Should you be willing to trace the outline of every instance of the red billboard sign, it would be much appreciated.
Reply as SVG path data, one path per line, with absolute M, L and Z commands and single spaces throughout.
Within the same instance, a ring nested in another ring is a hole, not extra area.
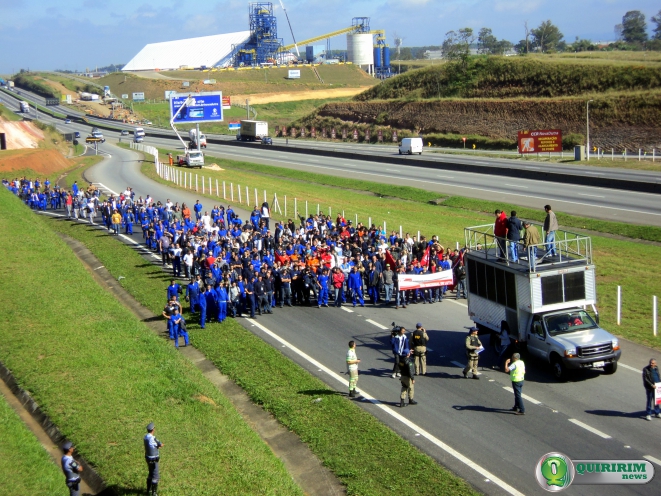
M 529 153 L 552 152 L 562 152 L 562 130 L 527 130 L 518 132 L 518 149 L 521 154 Z
M 231 108 L 231 97 L 227 96 L 223 96 L 222 99 L 222 106 L 223 110 L 227 110 Z

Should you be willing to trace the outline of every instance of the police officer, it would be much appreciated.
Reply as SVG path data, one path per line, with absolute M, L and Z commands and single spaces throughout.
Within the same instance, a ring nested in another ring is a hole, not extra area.
M 406 355 L 399 355 L 399 368 L 401 372 L 401 377 L 400 379 L 401 383 L 400 406 L 402 408 L 406 406 L 405 400 L 408 396 L 409 403 L 407 404 L 414 405 L 418 403 L 414 400 L 414 364 L 410 357 L 410 352 Z
M 64 454 L 61 459 L 61 466 L 66 479 L 66 484 L 69 489 L 70 496 L 77 496 L 80 494 L 80 490 L 79 486 L 81 479 L 79 475 L 83 470 L 83 467 L 76 462 L 72 457 L 74 449 L 72 442 L 66 441 L 62 446 L 62 450 Z
M 463 371 L 464 378 L 468 378 L 468 370 L 472 371 L 472 379 L 478 379 L 477 370 L 479 355 L 478 350 L 484 349 L 483 348 L 482 344 L 477 335 L 478 331 L 478 327 L 473 327 L 469 330 L 470 334 L 466 338 L 465 344 L 467 360 L 468 360 L 467 364 Z
M 351 340 L 348 344 L 349 348 L 346 356 L 346 360 L 348 371 L 350 377 L 349 382 L 349 397 L 356 397 L 357 392 L 356 387 L 358 380 L 358 364 L 360 363 L 360 359 L 357 358 L 356 351 L 356 345 L 355 341 Z
M 514 412 L 518 415 L 525 415 L 525 407 L 522 398 L 522 389 L 524 382 L 525 368 L 525 364 L 520 358 L 520 353 L 514 353 L 511 360 L 507 359 L 505 363 L 505 371 L 510 373 L 510 376 L 514 393 L 515 401 L 515 406 L 510 410 Z
M 416 330 L 412 333 L 411 340 L 411 347 L 413 350 L 414 355 L 415 375 L 426 375 L 427 366 L 426 365 L 427 344 L 429 340 L 426 330 L 421 323 L 416 323 Z
M 159 449 L 164 445 L 154 437 L 154 431 L 155 427 L 153 422 L 146 426 L 147 432 L 144 438 L 145 458 L 148 465 L 147 490 L 147 495 L 157 496 L 157 488 L 159 480 L 159 462 L 160 458 Z

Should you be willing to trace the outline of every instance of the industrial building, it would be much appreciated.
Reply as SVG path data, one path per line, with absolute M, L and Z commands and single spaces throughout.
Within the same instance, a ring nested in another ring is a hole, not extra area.
M 390 76 L 390 53 L 383 30 L 371 30 L 368 17 L 353 17 L 351 26 L 292 44 L 286 46 L 278 34 L 277 19 L 271 2 L 249 3 L 248 18 L 250 31 L 150 44 L 144 47 L 123 69 L 124 71 L 169 70 L 182 68 L 243 67 L 260 67 L 286 64 L 296 61 L 320 62 L 333 63 L 326 55 L 331 53 L 330 46 L 331 38 L 346 34 L 347 52 L 347 61 L 359 66 L 368 73 L 382 78 Z M 326 49 L 313 43 L 326 40 Z M 302 52 L 299 48 L 306 47 Z
M 198 68 L 203 66 L 212 67 L 227 65 L 232 57 L 233 47 L 245 43 L 250 37 L 250 31 L 238 32 L 179 40 L 148 44 L 139 52 L 124 66 L 123 71 L 168 70 L 175 70 L 183 67 Z

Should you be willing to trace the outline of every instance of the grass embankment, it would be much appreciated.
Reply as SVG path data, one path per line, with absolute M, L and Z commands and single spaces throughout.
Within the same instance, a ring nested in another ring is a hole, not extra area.
M 51 87 L 40 81 L 41 78 L 35 73 L 31 73 L 25 72 L 11 76 L 14 83 L 17 88 L 21 88 L 46 98 L 60 98 L 60 93 L 56 91 Z
M 61 470 L 57 467 L 34 435 L 26 426 L 2 396 L 0 394 L 0 478 L 3 482 L 0 486 L 0 496 L 31 495 L 46 495 L 63 496 L 68 493 Z
M 442 245 L 453 247 L 458 242 L 463 245 L 464 227 L 492 223 L 495 208 L 519 211 L 519 217 L 543 221 L 542 201 L 539 211 L 516 206 L 459 197 L 447 197 L 440 206 L 428 204 L 430 197 L 437 198 L 441 195 L 419 189 L 349 179 L 256 164 L 219 159 L 215 161 L 226 171 L 219 172 L 204 170 L 204 177 L 226 181 L 229 197 L 229 182 L 248 186 L 252 194 L 253 188 L 257 188 L 262 199 L 262 191 L 266 188 L 270 202 L 275 191 L 282 205 L 284 194 L 288 199 L 288 218 L 293 214 L 293 198 L 297 198 L 299 214 L 305 215 L 305 199 L 312 213 L 320 203 L 322 213 L 327 213 L 330 205 L 334 216 L 344 209 L 347 218 L 367 222 L 369 216 L 379 226 L 385 221 L 389 231 L 402 225 L 405 232 L 415 233 L 419 230 L 428 237 L 437 234 Z M 661 272 L 661 247 L 593 235 L 592 240 L 595 263 L 597 267 L 598 303 L 602 318 L 602 324 L 611 331 L 633 341 L 661 349 L 661 338 L 652 336 L 652 296 L 661 294 L 661 279 L 654 275 Z M 576 228 L 651 241 L 661 242 L 661 227 L 641 226 L 571 216 L 556 211 L 561 226 L 566 229 Z M 616 326 L 616 287 L 622 285 L 623 296 L 622 327 Z M 155 175 L 152 164 L 143 165 L 142 172 L 153 179 L 166 183 Z M 225 201 L 209 195 L 218 202 Z
M 73 440 L 82 456 L 95 466 L 102 478 L 120 494 L 133 494 L 144 489 L 146 472 L 142 440 L 147 422 L 155 421 L 163 444 L 162 485 L 164 494 L 302 494 L 280 462 L 243 420 L 226 398 L 219 393 L 190 362 L 183 358 L 170 343 L 157 336 L 94 281 L 69 248 L 49 227 L 49 219 L 35 216 L 25 223 L 26 207 L 2 187 L 0 193 L 0 228 L 4 234 L 4 248 L 0 255 L 0 271 L 7 282 L 12 280 L 18 252 L 22 263 L 36 269 L 23 271 L 18 282 L 0 286 L 5 318 L 11 325 L 0 326 L 0 358 L 67 437 Z M 85 231 L 88 227 L 62 222 L 74 231 Z M 99 238 L 99 232 L 87 232 L 93 238 Z
M 12 110 L 8 108 L 3 104 L 0 104 L 0 116 L 8 121 L 19 121 L 23 120 L 22 116 L 18 114 Z
M 470 487 L 460 479 L 452 475 L 370 415 L 284 356 L 280 352 L 245 329 L 236 320 L 228 319 L 222 324 L 208 323 L 205 330 L 200 330 L 196 324 L 190 324 L 192 343 L 250 395 L 251 399 L 269 411 L 283 424 L 299 435 L 319 457 L 347 486 L 349 494 L 371 495 L 398 494 L 457 495 L 474 493 Z M 114 276 L 124 275 L 121 284 L 141 303 L 157 314 L 162 310 L 164 290 L 171 277 L 158 267 L 148 263 L 131 248 L 118 244 L 117 240 L 86 227 L 65 222 L 57 222 L 53 228 L 85 243 Z M 322 401 L 315 404 L 314 399 L 320 397 Z M 243 494 L 252 493 L 246 489 Z

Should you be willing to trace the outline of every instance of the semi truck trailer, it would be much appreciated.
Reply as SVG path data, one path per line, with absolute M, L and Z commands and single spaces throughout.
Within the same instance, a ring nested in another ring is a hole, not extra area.
M 237 135 L 237 140 L 242 141 L 261 141 L 263 137 L 268 136 L 268 123 L 264 121 L 246 120 L 241 120 L 239 133 Z

